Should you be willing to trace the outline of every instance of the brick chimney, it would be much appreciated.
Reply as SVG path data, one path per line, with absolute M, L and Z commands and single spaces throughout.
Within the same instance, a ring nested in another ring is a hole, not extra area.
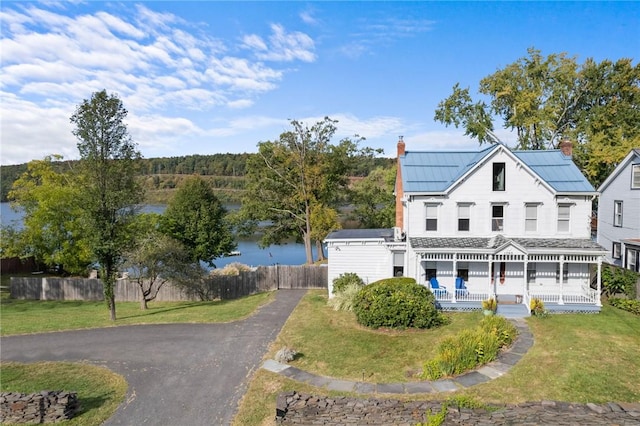
M 396 198 L 395 209 L 395 226 L 403 230 L 403 210 L 402 199 L 404 194 L 403 189 L 401 170 L 400 163 L 400 157 L 405 155 L 405 144 L 403 140 L 403 136 L 400 136 L 397 145 L 397 170 L 396 179 L 395 194 Z
M 572 149 L 573 145 L 571 141 L 565 139 L 561 141 L 559 145 L 559 149 L 561 150 L 563 155 L 568 157 L 572 157 Z

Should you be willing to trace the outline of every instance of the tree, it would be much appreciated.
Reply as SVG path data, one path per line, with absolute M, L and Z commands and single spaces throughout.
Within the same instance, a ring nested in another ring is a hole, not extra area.
M 129 277 L 138 284 L 141 292 L 141 309 L 146 311 L 148 303 L 156 298 L 158 293 L 165 284 L 172 280 L 178 280 L 186 274 L 186 270 L 190 269 L 188 254 L 183 245 L 174 239 L 159 232 L 160 215 L 151 213 L 144 213 L 136 216 L 133 226 L 137 229 L 133 232 L 138 236 L 131 246 L 125 253 L 123 266 L 129 273 Z
M 215 195 L 209 183 L 198 176 L 192 176 L 183 182 L 170 202 L 162 217 L 162 232 L 172 237 L 184 245 L 188 253 L 191 262 L 195 263 L 202 261 L 212 266 L 214 259 L 229 253 L 234 250 L 236 246 L 230 224 L 227 220 L 227 211 Z
M 396 166 L 389 168 L 384 168 L 380 167 L 373 170 L 368 176 L 361 180 L 354 183 L 350 191 L 351 195 L 351 199 L 354 206 L 353 215 L 363 228 L 389 228 L 395 226 L 395 195 L 394 195 L 396 172 Z
M 310 218 L 311 228 L 311 240 L 315 242 L 316 246 L 317 261 L 320 262 L 326 260 L 322 244 L 322 242 L 327 235 L 332 231 L 343 228 L 342 227 L 339 220 L 338 212 L 334 209 L 318 203 L 313 206 L 312 205 Z
M 312 250 L 313 230 L 312 213 L 315 206 L 333 207 L 340 195 L 340 191 L 346 188 L 351 159 L 358 153 L 364 156 L 373 154 L 372 150 L 367 149 L 359 150 L 357 145 L 363 139 L 357 136 L 355 141 L 348 138 L 344 139 L 337 145 L 332 145 L 331 140 L 336 131 L 336 121 L 327 117 L 310 127 L 295 120 L 291 120 L 292 130 L 282 133 L 278 140 L 258 143 L 258 155 L 249 159 L 246 169 L 246 191 L 238 216 L 243 225 L 244 232 L 248 233 L 257 230 L 259 223 L 262 234 L 260 241 L 261 247 L 283 243 L 292 238 L 304 242 L 307 264 L 313 263 Z
M 93 93 L 90 100 L 84 100 L 76 109 L 70 120 L 75 126 L 73 133 L 79 141 L 77 145 L 79 150 L 81 160 L 79 164 L 82 175 L 84 190 L 81 198 L 88 222 L 87 231 L 93 253 L 101 271 L 105 300 L 109 308 L 111 320 L 116 321 L 116 312 L 114 288 L 123 252 L 130 243 L 131 235 L 129 226 L 143 198 L 143 192 L 136 180 L 138 160 L 141 156 L 130 136 L 124 121 L 128 113 L 117 95 L 110 95 L 104 90 Z
M 640 65 L 633 65 L 630 59 L 621 59 L 615 62 L 607 60 L 597 64 L 592 58 L 581 65 L 564 53 L 543 57 L 538 49 L 529 48 L 527 56 L 482 79 L 479 85 L 479 92 L 489 97 L 490 105 L 482 101 L 473 102 L 468 89 L 461 89 L 458 83 L 454 86 L 452 95 L 439 103 L 434 119 L 445 124 L 465 128 L 465 134 L 477 139 L 482 144 L 500 142 L 494 132 L 492 117 L 499 117 L 503 122 L 504 127 L 517 132 L 517 149 L 541 149 L 556 148 L 561 140 L 568 139 L 576 142 L 575 160 L 596 187 L 640 139 L 640 128 L 637 124 L 640 119 Z
M 9 195 L 14 207 L 20 207 L 24 210 L 23 229 L 6 235 L 12 235 L 14 247 L 13 253 L 19 253 L 21 257 L 32 257 L 50 267 L 56 267 L 62 271 L 74 274 L 83 274 L 92 262 L 90 246 L 86 236 L 83 205 L 79 202 L 82 191 L 78 178 L 72 171 L 65 173 L 55 171 L 52 162 L 62 158 L 59 156 L 49 156 L 42 160 L 35 160 L 28 163 L 27 169 L 14 183 Z

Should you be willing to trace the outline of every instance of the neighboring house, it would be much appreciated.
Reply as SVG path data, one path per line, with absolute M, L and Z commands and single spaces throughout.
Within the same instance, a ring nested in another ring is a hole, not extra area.
M 597 240 L 607 251 L 607 262 L 635 271 L 640 273 L 640 147 L 630 151 L 599 188 L 600 195 L 598 207 L 598 225 Z
M 528 305 L 531 298 L 537 297 L 561 310 L 598 311 L 600 304 L 600 272 L 604 249 L 591 239 L 590 221 L 593 200 L 598 194 L 572 161 L 572 144 L 564 141 L 560 150 L 512 151 L 500 143 L 476 152 L 435 151 L 423 152 L 405 151 L 405 144 L 401 139 L 398 145 L 398 174 L 396 184 L 396 227 L 391 229 L 338 230 L 327 236 L 329 294 L 333 279 L 346 272 L 355 272 L 367 283 L 388 277 L 401 275 L 415 278 L 419 283 L 430 287 L 443 307 L 454 309 L 473 309 L 484 299 L 492 296 Z M 434 284 L 447 288 L 434 290 Z

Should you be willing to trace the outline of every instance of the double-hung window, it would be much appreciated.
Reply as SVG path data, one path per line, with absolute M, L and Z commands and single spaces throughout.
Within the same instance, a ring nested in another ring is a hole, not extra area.
M 617 200 L 615 201 L 614 202 L 614 212 L 613 225 L 616 227 L 622 227 L 623 211 L 623 201 Z
M 633 164 L 632 167 L 632 174 L 631 189 L 640 189 L 640 164 Z
M 525 232 L 537 232 L 537 220 L 538 204 L 528 203 L 525 206 Z
M 558 204 L 558 212 L 557 231 L 561 233 L 566 233 L 570 231 L 570 220 L 571 204 Z
M 615 259 L 620 259 L 621 257 L 621 243 L 619 242 L 613 242 L 612 245 L 612 258 Z
M 502 204 L 493 204 L 492 207 L 492 231 L 504 231 L 504 212 L 505 206 Z
M 470 231 L 470 204 L 458 204 L 458 231 Z
M 438 204 L 426 204 L 426 231 L 437 231 L 438 227 Z

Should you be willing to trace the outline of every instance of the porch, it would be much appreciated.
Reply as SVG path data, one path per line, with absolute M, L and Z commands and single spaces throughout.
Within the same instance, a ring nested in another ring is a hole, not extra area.
M 482 301 L 492 297 L 497 298 L 498 304 L 497 313 L 508 317 L 515 317 L 530 316 L 529 306 L 532 299 L 537 298 L 543 301 L 546 310 L 551 314 L 570 313 L 599 313 L 601 309 L 599 294 L 596 290 L 584 286 L 580 290 L 569 293 L 537 292 L 525 291 L 521 294 L 501 294 L 497 295 L 486 293 L 463 291 L 458 290 L 452 291 L 443 290 L 434 292 L 438 307 L 444 311 L 464 312 L 482 310 Z

